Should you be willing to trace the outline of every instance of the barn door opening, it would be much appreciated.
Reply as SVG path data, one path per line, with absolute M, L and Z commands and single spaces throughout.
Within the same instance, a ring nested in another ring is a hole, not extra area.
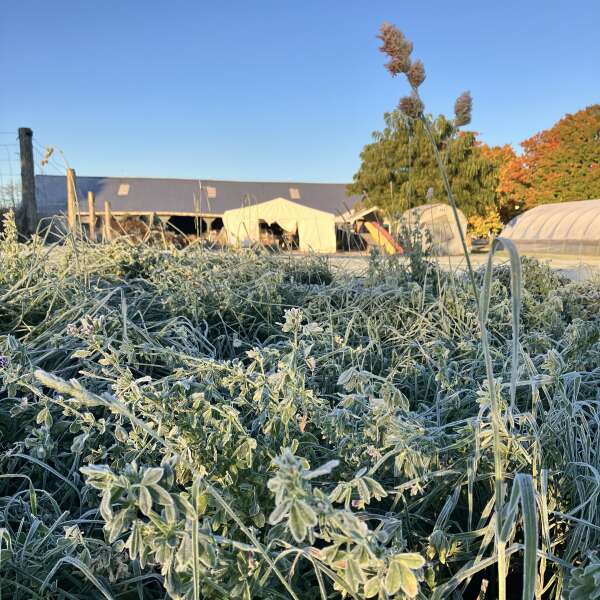
M 296 250 L 299 246 L 299 239 L 297 226 L 294 231 L 284 229 L 279 223 L 275 222 L 269 223 L 261 219 L 259 222 L 259 240 L 262 245 L 275 249 Z

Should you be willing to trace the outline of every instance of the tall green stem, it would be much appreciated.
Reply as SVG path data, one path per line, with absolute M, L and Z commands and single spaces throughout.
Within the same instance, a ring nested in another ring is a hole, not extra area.
M 502 524 L 501 516 L 504 499 L 504 481 L 500 429 L 501 416 L 494 378 L 493 367 L 486 324 L 486 316 L 482 312 L 478 289 L 464 233 L 461 225 L 457 206 L 452 191 L 446 169 L 439 151 L 429 123 L 425 115 L 420 115 L 428 138 L 432 146 L 434 154 L 442 179 L 443 183 L 459 232 L 462 246 L 467 265 L 468 273 L 477 306 L 481 337 L 482 349 L 484 356 L 491 407 L 491 419 L 493 438 L 495 497 L 496 514 L 495 519 L 495 537 L 498 560 L 498 600 L 506 600 L 506 545 L 502 540 L 500 535 Z M 411 86 L 416 96 L 420 98 L 416 87 Z

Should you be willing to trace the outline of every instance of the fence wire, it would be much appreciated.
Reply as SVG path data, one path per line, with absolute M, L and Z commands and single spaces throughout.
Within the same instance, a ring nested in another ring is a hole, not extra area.
M 0 132 L 0 210 L 15 209 L 20 206 L 22 199 L 21 187 L 20 154 L 18 136 L 16 132 Z
M 0 213 L 4 212 L 9 209 L 18 210 L 22 203 L 21 164 L 20 159 L 20 146 L 17 130 L 13 131 L 0 131 Z M 66 167 L 60 156 L 52 155 L 48 156 L 48 145 L 44 144 L 34 136 L 33 142 L 34 174 L 66 176 Z M 44 208 L 52 203 L 44 180 L 36 179 L 36 199 L 39 210 L 44 214 Z

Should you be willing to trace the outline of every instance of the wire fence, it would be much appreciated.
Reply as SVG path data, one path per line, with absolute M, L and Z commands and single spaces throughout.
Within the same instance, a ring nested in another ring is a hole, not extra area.
M 21 188 L 20 154 L 18 137 L 17 132 L 0 131 L 0 210 L 15 209 L 19 207 L 22 199 Z
M 0 213 L 11 209 L 18 211 L 22 203 L 21 164 L 19 136 L 17 130 L 13 131 L 0 131 Z M 66 176 L 66 165 L 61 157 L 49 151 L 49 146 L 41 142 L 35 135 L 32 142 L 33 146 L 34 169 L 35 175 L 55 175 Z M 52 202 L 45 180 L 36 178 L 36 199 L 40 216 L 45 216 L 46 209 Z
M 66 176 L 66 171 L 67 167 L 62 156 L 58 155 L 53 152 L 49 152 L 53 147 L 42 142 L 34 136 L 33 141 L 33 151 L 36 174 Z M 36 181 L 36 196 L 38 211 L 38 216 L 42 218 L 52 216 L 59 212 L 64 211 L 66 207 L 58 206 L 56 199 L 50 192 L 46 178 L 38 178 Z

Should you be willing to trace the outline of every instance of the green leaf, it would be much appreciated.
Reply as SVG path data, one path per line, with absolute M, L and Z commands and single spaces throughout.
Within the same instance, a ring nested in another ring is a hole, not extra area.
M 357 489 L 360 499 L 366 504 L 370 504 L 371 496 L 369 488 L 366 483 L 363 479 L 358 479 L 356 483 L 357 483 Z
M 155 493 L 158 499 L 158 502 L 164 506 L 170 506 L 174 505 L 174 501 L 170 493 L 159 485 L 153 484 L 155 485 L 148 486 L 150 490 Z
M 371 598 L 377 595 L 379 591 L 381 582 L 379 577 L 375 576 L 367 581 L 364 587 L 364 598 Z
M 416 553 L 402 553 L 394 557 L 394 560 L 400 562 L 404 566 L 410 569 L 420 569 L 425 565 L 426 561 L 420 554 Z
M 291 501 L 285 500 L 276 506 L 272 512 L 269 517 L 269 523 L 273 525 L 278 523 L 287 516 L 290 507 Z
M 159 467 L 146 468 L 142 477 L 142 484 L 147 485 L 155 485 L 160 481 L 164 474 L 164 469 Z
M 288 519 L 288 525 L 294 539 L 298 542 L 302 542 L 306 536 L 307 530 L 316 524 L 316 515 L 312 509 L 305 503 L 299 500 L 292 501 Z
M 387 496 L 387 493 L 381 485 L 377 481 L 370 477 L 364 477 L 364 481 L 366 482 L 370 489 L 372 496 L 379 500 Z
M 535 496 L 534 482 L 532 476 L 528 474 L 517 474 L 515 478 L 515 485 L 519 484 L 523 517 L 524 541 L 525 548 L 524 553 L 523 584 L 523 592 L 522 596 L 523 600 L 529 600 L 534 598 L 537 579 L 537 561 L 538 531 L 537 508 Z
M 325 475 L 330 474 L 333 469 L 339 465 L 339 460 L 331 460 L 314 470 L 310 471 L 304 475 L 304 478 L 309 480 Z
M 400 590 L 402 583 L 402 579 L 401 566 L 397 561 L 392 561 L 389 565 L 385 580 L 385 589 L 389 596 L 393 595 Z
M 37 494 L 35 488 L 30 482 L 29 493 L 29 500 L 32 514 L 37 517 L 37 507 L 38 509 Z
M 100 505 L 100 512 L 103 519 L 107 522 L 111 521 L 113 515 L 110 489 L 106 489 L 103 493 L 102 498 Z
M 103 490 L 108 488 L 113 477 L 113 474 L 109 467 L 105 465 L 93 465 L 85 467 L 81 467 L 80 470 L 87 478 L 86 483 L 93 488 Z
M 75 437 L 74 436 L 70 449 L 74 454 L 80 454 L 83 450 L 85 448 L 85 444 L 89 436 L 89 433 L 82 433 Z
M 343 482 L 336 485 L 336 486 L 329 495 L 330 500 L 333 502 L 342 502 L 346 496 L 347 488 L 347 484 Z
M 359 585 L 365 581 L 365 577 L 363 572 L 358 563 L 355 559 L 349 558 L 347 561 L 346 572 L 346 576 L 348 581 L 352 583 L 351 587 L 353 591 L 357 591 Z
M 297 499 L 294 503 L 295 508 L 299 511 L 304 522 L 306 522 L 309 527 L 314 527 L 317 523 L 317 516 L 314 510 L 305 502 Z
M 208 493 L 199 493 L 196 497 L 196 510 L 200 516 L 204 514 L 208 505 Z
M 152 497 L 149 490 L 146 486 L 142 485 L 139 489 L 139 508 L 143 514 L 147 515 L 151 512 L 152 508 Z
M 111 543 L 115 541 L 128 526 L 128 509 L 124 509 L 116 513 L 114 517 L 111 521 L 107 523 L 108 533 L 108 542 Z
M 135 521 L 132 526 L 130 535 L 125 545 L 125 546 L 129 551 L 130 556 L 132 560 L 136 559 L 143 545 L 142 529 L 139 521 Z
M 129 436 L 127 432 L 122 426 L 116 424 L 114 434 L 116 440 L 122 443 L 125 443 L 128 439 Z
M 418 582 L 416 577 L 414 573 L 408 568 L 400 564 L 401 588 L 404 593 L 411 598 L 415 597 L 418 592 Z

